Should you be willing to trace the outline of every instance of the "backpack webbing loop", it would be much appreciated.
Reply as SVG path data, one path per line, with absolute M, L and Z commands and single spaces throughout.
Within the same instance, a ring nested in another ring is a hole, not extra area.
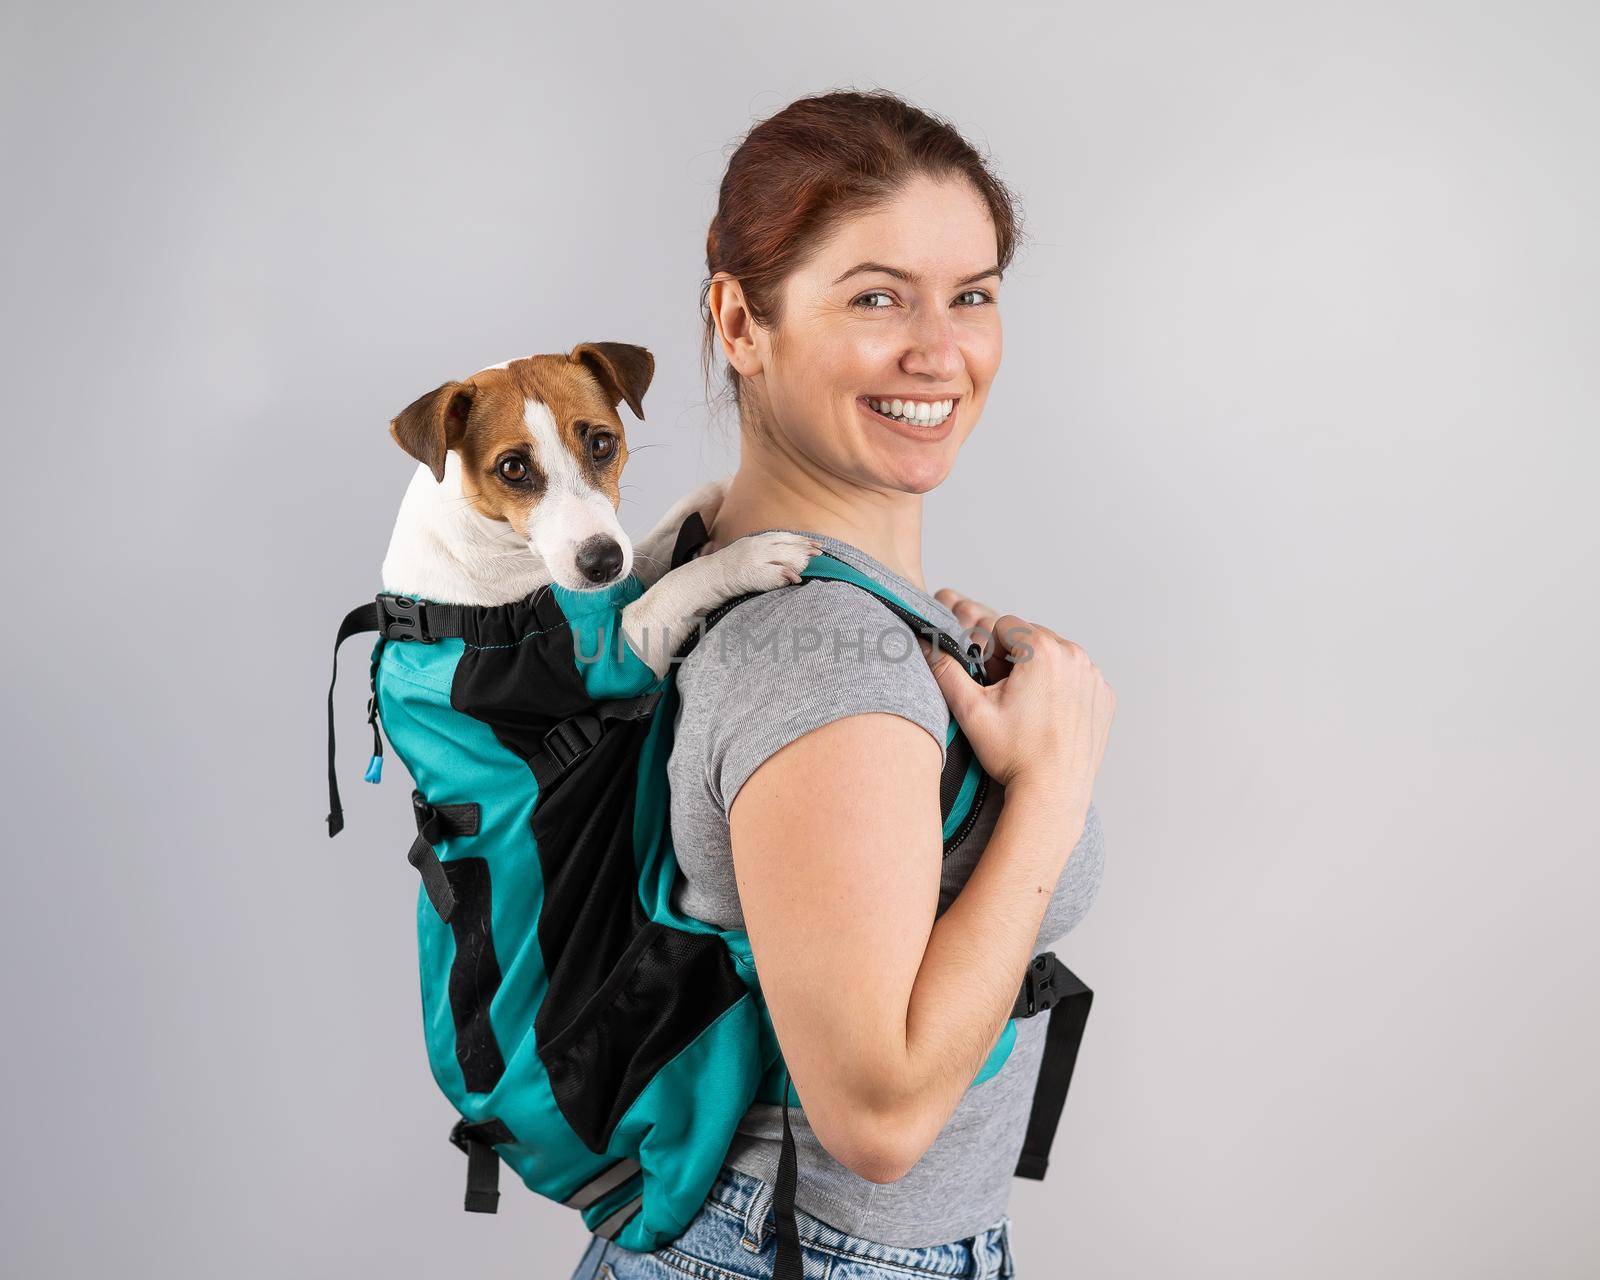
M 473 803 L 435 806 L 430 804 L 418 789 L 411 794 L 418 833 L 407 854 L 408 861 L 417 869 L 430 901 L 442 921 L 449 923 L 458 901 L 436 851 L 436 844 L 447 835 L 478 835 L 481 819 L 480 805 Z
M 496 1144 L 515 1142 L 515 1137 L 507 1126 L 497 1118 L 473 1123 L 463 1119 L 456 1122 L 450 1133 L 450 1141 L 469 1156 L 463 1209 L 469 1212 L 496 1213 L 500 1194 L 498 1187 L 500 1158 L 494 1148 Z

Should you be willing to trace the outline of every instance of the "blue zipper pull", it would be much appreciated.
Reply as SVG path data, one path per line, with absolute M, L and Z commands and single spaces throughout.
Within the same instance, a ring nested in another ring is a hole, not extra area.
M 373 731 L 374 748 L 364 775 L 364 781 L 375 784 L 381 782 L 383 762 L 383 747 L 377 721 L 377 705 L 375 695 L 369 698 L 368 713 L 368 722 Z

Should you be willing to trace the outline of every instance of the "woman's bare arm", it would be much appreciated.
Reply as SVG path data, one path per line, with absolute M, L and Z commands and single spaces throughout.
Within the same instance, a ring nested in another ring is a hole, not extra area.
M 847 716 L 804 734 L 758 766 L 736 795 L 728 816 L 739 895 L 766 1001 L 809 1122 L 830 1154 L 862 1177 L 881 1183 L 902 1177 L 937 1137 L 1005 1026 L 1057 879 L 1082 831 L 1088 796 L 1014 777 L 986 851 L 956 900 L 936 921 L 942 845 L 938 797 L 941 752 L 927 730 L 898 715 L 878 712 Z

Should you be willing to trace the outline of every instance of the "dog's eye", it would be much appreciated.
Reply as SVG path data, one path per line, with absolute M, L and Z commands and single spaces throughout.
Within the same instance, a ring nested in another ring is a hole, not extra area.
M 521 458 L 513 456 L 504 459 L 499 463 L 498 470 L 501 477 L 507 481 L 514 484 L 521 483 L 527 480 L 529 476 L 527 465 Z
M 589 447 L 592 460 L 602 462 L 610 460 L 616 452 L 616 437 L 609 433 L 598 433 L 589 438 Z

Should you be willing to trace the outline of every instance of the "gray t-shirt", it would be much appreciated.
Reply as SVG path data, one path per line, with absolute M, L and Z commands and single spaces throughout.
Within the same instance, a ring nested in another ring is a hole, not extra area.
M 846 582 L 812 580 L 763 593 L 728 612 L 678 667 L 681 698 L 670 765 L 672 835 L 682 873 L 673 901 L 686 914 L 728 928 L 744 928 L 733 867 L 727 814 L 741 786 L 765 759 L 814 728 L 845 716 L 874 711 L 896 713 L 926 728 L 944 751 L 949 709 L 908 626 L 869 592 Z M 936 1140 L 905 1178 L 879 1185 L 854 1174 L 827 1153 L 797 1108 L 789 1109 L 800 1167 L 796 1206 L 848 1234 L 890 1245 L 913 1247 L 956 1241 L 990 1227 L 1005 1214 L 1039 1069 L 1047 1018 L 1018 1019 L 1016 1043 L 1000 1072 L 969 1090 Z M 1100 881 L 1104 850 L 1098 815 L 1091 804 L 1083 833 L 1056 885 L 1033 951 L 1050 950 L 1088 911 Z M 758 1103 L 749 1108 L 730 1147 L 727 1164 L 774 1183 L 782 1136 L 781 1107 Z M 827 552 L 887 586 L 925 616 L 964 642 L 961 624 L 945 606 L 864 552 L 828 536 L 800 530 L 817 539 Z M 944 862 L 938 910 L 945 911 L 975 867 L 1003 802 L 1004 789 L 993 783 L 982 813 L 969 835 Z

